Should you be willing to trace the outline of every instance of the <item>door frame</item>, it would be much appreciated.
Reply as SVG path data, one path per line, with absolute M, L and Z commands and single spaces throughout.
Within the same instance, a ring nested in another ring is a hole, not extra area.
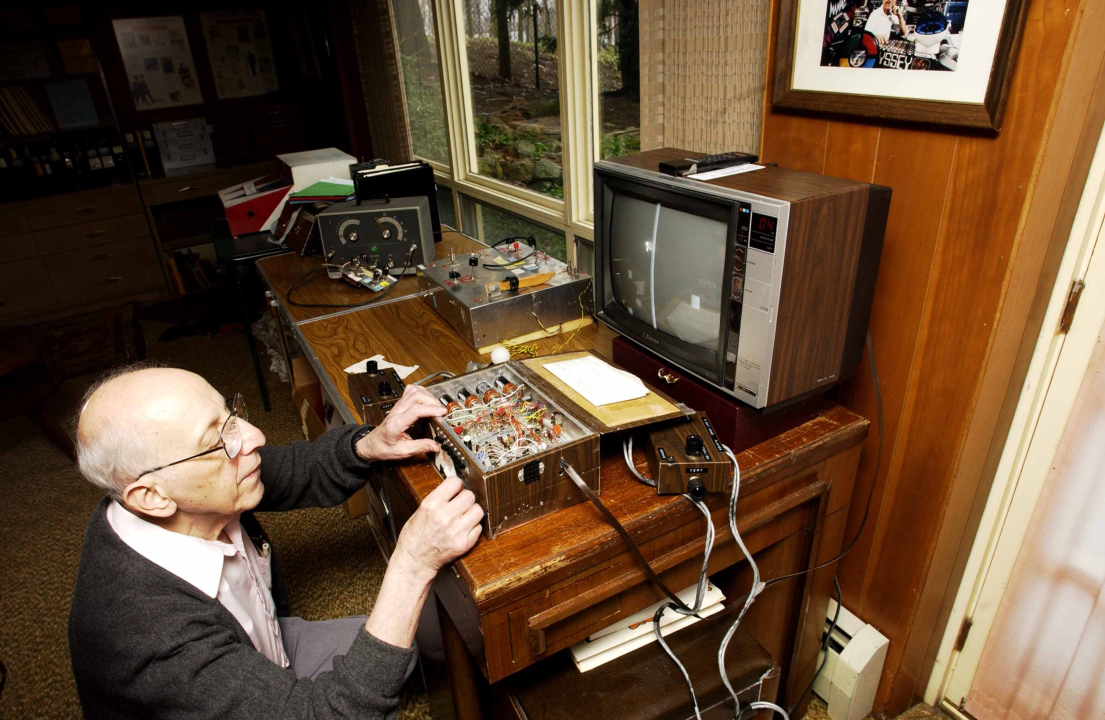
M 965 720 L 970 718 L 961 707 L 967 695 L 1038 500 L 1045 483 L 1105 319 L 1105 241 L 1099 244 L 1105 219 L 1105 130 L 1102 132 L 1047 307 L 1046 312 L 989 495 L 951 611 L 925 694 L 925 701 Z M 1059 325 L 1076 281 L 1084 281 L 1084 289 L 1068 332 L 1062 332 Z M 964 641 L 959 639 L 965 620 L 971 623 Z

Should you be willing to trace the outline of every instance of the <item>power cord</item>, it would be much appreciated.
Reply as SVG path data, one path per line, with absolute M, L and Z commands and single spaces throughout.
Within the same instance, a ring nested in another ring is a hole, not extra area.
M 737 691 L 732 687 L 726 672 L 724 658 L 729 642 L 753 601 L 766 586 L 761 582 L 758 567 L 740 535 L 736 523 L 736 509 L 740 483 L 740 470 L 738 461 L 730 449 L 722 445 L 733 466 L 732 487 L 729 506 L 729 521 L 731 533 L 753 571 L 753 584 L 736 619 L 727 632 L 719 646 L 718 659 L 720 675 L 735 704 L 735 718 L 740 716 L 740 704 Z M 664 640 L 660 628 L 660 622 L 664 612 L 670 608 L 683 615 L 697 615 L 700 610 L 708 575 L 708 563 L 715 539 L 715 531 L 708 507 L 703 502 L 695 500 L 688 495 L 683 495 L 705 515 L 707 522 L 707 531 L 703 563 L 693 608 L 680 608 L 671 602 L 661 605 L 654 615 L 653 631 L 663 650 L 681 671 L 692 699 L 696 720 L 702 720 L 693 684 L 685 668 Z M 630 473 L 640 482 L 655 487 L 656 481 L 641 474 L 632 463 L 632 437 L 627 437 L 623 442 L 623 454 Z M 789 713 L 777 704 L 758 700 L 748 706 L 753 709 L 768 709 L 778 713 L 789 720 Z
M 821 650 L 824 654 L 822 661 L 809 683 L 790 709 L 789 714 L 793 715 L 801 704 L 804 698 L 810 691 L 827 664 L 828 658 L 828 647 L 835 629 L 836 629 L 842 606 L 842 591 L 837 577 L 834 575 L 834 583 L 837 595 L 837 607 L 829 628 L 822 641 L 821 646 Z
M 869 517 L 869 512 L 880 467 L 883 448 L 884 434 L 884 421 L 882 396 L 871 332 L 868 327 L 866 342 L 870 364 L 870 368 L 876 401 L 878 445 L 875 470 L 869 491 L 860 525 L 853 537 L 841 552 L 834 557 L 812 568 L 780 576 L 767 581 L 767 587 L 789 579 L 808 574 L 824 568 L 837 562 L 850 552 L 857 543 L 863 532 Z
M 403 268 L 396 281 L 392 284 L 379 295 L 363 302 L 348 304 L 302 303 L 292 299 L 292 293 L 314 275 L 320 271 L 330 267 L 343 267 L 327 263 L 323 263 L 310 270 L 294 282 L 289 288 L 285 300 L 290 305 L 303 308 L 316 308 L 335 309 L 364 307 L 378 302 L 392 292 L 406 274 L 414 254 L 415 246 L 413 246 L 405 258 Z
M 768 587 L 784 580 L 804 575 L 826 567 L 840 560 L 855 546 L 866 525 L 874 490 L 874 481 L 869 492 L 860 526 L 852 539 L 842 551 L 832 559 L 809 569 L 777 577 L 765 583 L 761 582 L 759 568 L 740 535 L 736 524 L 736 512 L 740 482 L 740 466 L 735 455 L 727 445 L 723 447 L 733 466 L 733 474 L 728 516 L 731 533 L 753 572 L 753 583 L 737 617 L 721 641 L 718 653 L 718 666 L 721 677 L 734 702 L 736 719 L 740 717 L 741 707 L 737 692 L 730 682 L 725 669 L 725 655 L 727 648 L 741 621 L 757 597 Z M 704 561 L 694 608 L 681 609 L 672 603 L 666 603 L 659 608 L 654 616 L 653 631 L 665 652 L 679 668 L 688 687 L 697 719 L 702 720 L 692 682 L 685 668 L 663 639 L 660 629 L 660 619 L 669 606 L 684 615 L 699 613 L 707 570 L 708 558 L 713 546 L 714 531 L 708 508 L 702 503 L 685 496 L 706 514 L 708 526 Z M 842 591 L 835 575 L 834 582 L 837 593 L 837 608 L 828 633 L 822 640 L 822 648 L 826 654 L 809 684 L 789 711 L 774 703 L 759 701 L 748 704 L 750 709 L 767 709 L 789 720 L 824 668 L 828 657 L 827 646 L 836 627 L 842 605 Z M 883 405 L 872 336 L 868 327 L 866 340 L 877 410 L 878 447 L 875 470 L 876 480 L 880 468 L 884 434 Z M 632 457 L 633 442 L 630 436 L 623 441 L 623 455 L 629 472 L 640 482 L 655 487 L 656 481 L 639 473 L 634 465 Z

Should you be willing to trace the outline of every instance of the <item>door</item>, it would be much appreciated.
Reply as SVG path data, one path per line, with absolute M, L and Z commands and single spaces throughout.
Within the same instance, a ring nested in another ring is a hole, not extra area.
M 1014 419 L 926 697 L 957 717 L 985 719 L 1105 718 L 1105 256 L 1101 239 L 1105 209 L 1105 149 L 1100 141 Z M 1080 282 L 1084 286 L 1069 331 L 1063 333 L 1060 326 L 1071 292 Z

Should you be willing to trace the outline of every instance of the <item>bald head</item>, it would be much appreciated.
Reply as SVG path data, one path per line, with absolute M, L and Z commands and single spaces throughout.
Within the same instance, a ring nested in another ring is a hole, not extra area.
M 133 366 L 116 371 L 92 387 L 86 396 L 78 422 L 77 435 L 77 454 L 80 471 L 91 482 L 119 500 L 123 489 L 142 472 L 184 456 L 179 454 L 191 448 L 196 439 L 188 433 L 203 432 L 201 425 L 211 421 L 205 415 L 212 406 L 219 408 L 222 404 L 222 397 L 199 375 L 180 369 L 143 366 Z

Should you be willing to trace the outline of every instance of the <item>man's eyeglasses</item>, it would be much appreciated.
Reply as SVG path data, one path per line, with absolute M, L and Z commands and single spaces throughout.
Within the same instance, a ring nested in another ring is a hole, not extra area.
M 212 448 L 183 459 L 169 463 L 141 473 L 135 479 L 139 479 L 145 475 L 223 450 L 228 459 L 234 459 L 240 452 L 243 440 L 240 421 L 248 421 L 247 409 L 241 393 L 237 393 L 226 403 L 230 414 L 219 430 L 220 444 Z

